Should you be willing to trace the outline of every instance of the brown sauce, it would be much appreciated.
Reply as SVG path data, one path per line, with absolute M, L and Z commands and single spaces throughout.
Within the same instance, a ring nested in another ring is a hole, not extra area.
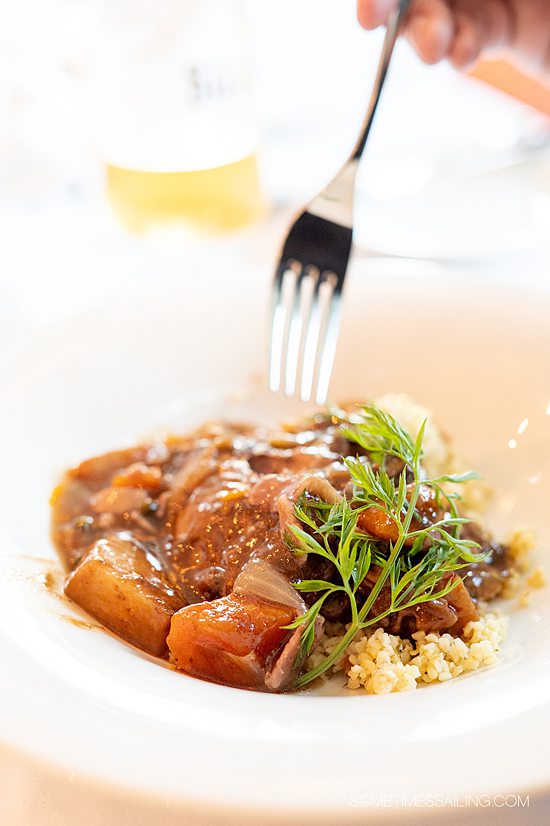
M 275 611 L 260 600 L 252 601 L 234 592 L 234 582 L 248 562 L 267 564 L 284 581 L 331 575 L 316 558 L 308 559 L 305 570 L 285 540 L 284 521 L 291 518 L 296 494 L 304 480 L 313 478 L 343 496 L 351 480 L 341 457 L 357 454 L 358 448 L 343 437 L 337 419 L 317 416 L 299 428 L 277 431 L 220 423 L 209 425 L 189 436 L 125 449 L 93 458 L 68 471 L 52 496 L 52 537 L 67 573 L 65 593 L 110 630 L 151 655 L 168 658 L 167 638 L 185 640 L 185 670 L 196 674 L 215 659 L 219 664 L 203 676 L 220 682 L 278 691 L 276 662 L 292 649 L 292 631 L 279 632 L 298 613 L 297 608 Z M 488 601 L 499 595 L 511 570 L 506 549 L 492 541 L 476 524 L 466 528 L 491 556 L 462 571 L 467 616 L 479 600 Z M 429 602 L 420 611 L 388 616 L 384 626 L 404 635 L 420 630 L 459 629 L 461 608 L 458 599 Z M 347 601 L 330 598 L 323 609 L 327 619 L 347 621 Z M 184 619 L 195 624 L 182 629 L 178 614 L 188 605 Z M 426 500 L 425 519 L 435 519 L 432 503 Z M 171 646 L 172 661 L 182 664 Z

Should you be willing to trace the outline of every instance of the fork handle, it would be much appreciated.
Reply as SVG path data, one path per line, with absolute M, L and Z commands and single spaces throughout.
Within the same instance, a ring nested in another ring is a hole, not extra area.
M 389 20 L 375 79 L 362 129 L 354 149 L 348 160 L 317 197 L 313 199 L 309 205 L 309 211 L 352 229 L 353 226 L 353 209 L 355 181 L 359 160 L 363 151 L 371 128 L 401 24 L 413 0 L 400 0 L 399 4 Z
M 402 22 L 410 7 L 412 0 L 400 0 L 399 5 L 392 14 L 389 20 L 375 79 L 362 130 L 355 147 L 350 157 L 351 161 L 360 159 L 363 151 L 372 125 L 394 48 Z

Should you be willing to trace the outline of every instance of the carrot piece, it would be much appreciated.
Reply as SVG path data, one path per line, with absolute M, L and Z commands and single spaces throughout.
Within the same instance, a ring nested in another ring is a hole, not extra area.
M 243 595 L 231 594 L 214 601 L 186 606 L 173 615 L 167 641 L 175 665 L 183 671 L 212 681 L 241 687 L 256 688 L 263 686 L 267 659 L 278 650 L 291 633 L 283 627 L 296 618 L 296 610 L 290 607 Z

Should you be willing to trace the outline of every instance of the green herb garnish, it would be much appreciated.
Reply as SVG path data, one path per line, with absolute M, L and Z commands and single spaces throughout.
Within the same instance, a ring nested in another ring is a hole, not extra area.
M 295 628 L 302 626 L 301 653 L 307 657 L 313 645 L 315 621 L 328 597 L 339 592 L 345 593 L 350 603 L 351 624 L 342 640 L 320 664 L 297 679 L 294 687 L 302 687 L 326 672 L 344 652 L 359 630 L 377 624 L 391 613 L 443 597 L 458 585 L 459 579 L 451 577 L 441 586 L 441 579 L 471 563 L 484 560 L 487 554 L 477 553 L 478 543 L 460 537 L 461 526 L 469 521 L 459 515 L 457 504 L 458 494 L 444 491 L 444 482 L 461 483 L 477 477 L 474 473 L 425 478 L 421 467 L 422 445 L 426 422 L 422 426 L 415 441 L 392 416 L 372 405 L 363 406 L 360 423 L 342 425 L 344 435 L 367 451 L 370 461 L 362 461 L 358 456 L 344 458 L 353 482 L 353 496 L 332 505 L 303 493 L 294 509 L 301 526 L 290 526 L 293 536 L 292 548 L 298 554 L 316 554 L 331 562 L 337 573 L 337 581 L 305 580 L 294 583 L 298 591 L 319 594 L 315 603 L 288 627 Z M 360 513 L 373 506 L 382 511 L 396 526 L 396 541 L 383 541 L 358 528 Z M 417 505 L 422 486 L 431 487 L 437 505 L 445 514 L 435 523 L 422 527 Z M 385 470 L 386 457 L 395 457 L 404 463 L 396 483 Z M 389 606 L 380 613 L 370 614 L 385 584 L 389 583 Z M 366 576 L 374 569 L 378 573 L 370 591 L 365 595 L 359 589 Z

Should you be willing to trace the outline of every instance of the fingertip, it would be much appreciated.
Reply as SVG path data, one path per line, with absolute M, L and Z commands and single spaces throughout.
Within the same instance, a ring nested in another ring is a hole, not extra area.
M 481 53 L 482 47 L 481 37 L 474 27 L 469 25 L 459 27 L 449 53 L 449 61 L 454 68 L 462 70 L 470 68 L 476 61 Z
M 453 31 L 451 22 L 441 15 L 416 15 L 411 21 L 408 28 L 408 37 L 414 48 L 425 63 L 432 65 L 441 61 L 447 56 L 452 43 Z
M 358 0 L 357 7 L 357 17 L 360 24 L 363 28 L 370 30 L 375 29 L 387 23 L 388 18 L 395 4 L 394 0 Z

